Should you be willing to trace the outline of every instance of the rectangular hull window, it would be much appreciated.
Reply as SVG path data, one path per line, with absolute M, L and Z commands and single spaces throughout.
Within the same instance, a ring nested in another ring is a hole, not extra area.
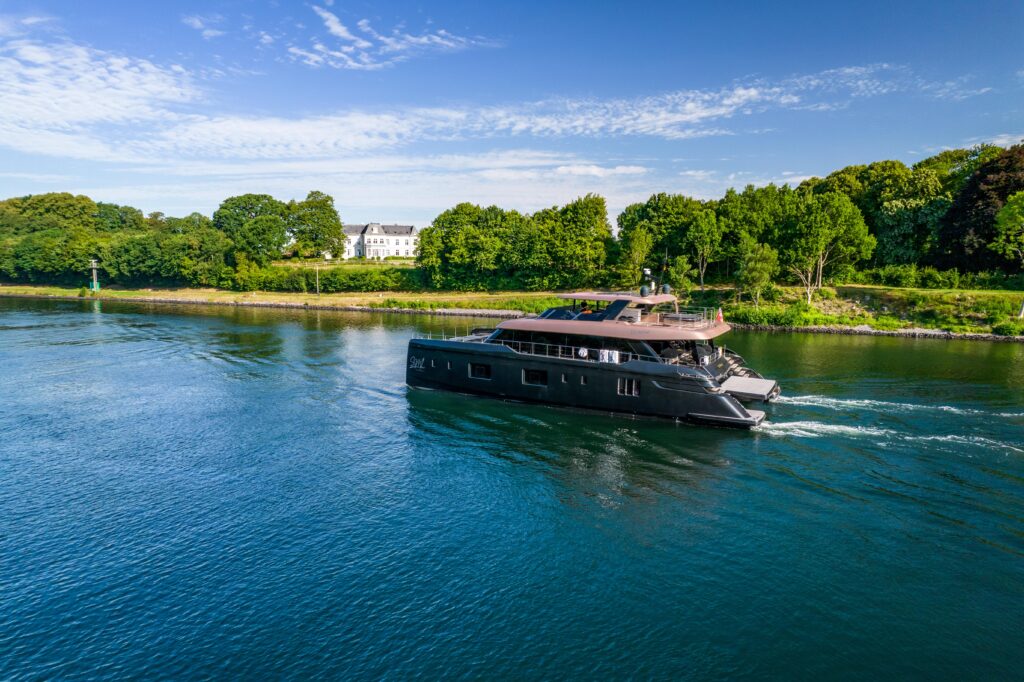
M 488 380 L 491 379 L 491 366 L 487 364 L 477 363 L 469 363 L 469 375 L 471 378 Z
M 619 378 L 617 381 L 617 391 L 619 395 L 630 396 L 639 396 L 640 381 L 636 379 Z
M 548 382 L 548 378 L 547 371 L 543 370 L 529 369 L 523 369 L 523 379 L 522 377 L 523 384 L 537 386 L 546 386 Z

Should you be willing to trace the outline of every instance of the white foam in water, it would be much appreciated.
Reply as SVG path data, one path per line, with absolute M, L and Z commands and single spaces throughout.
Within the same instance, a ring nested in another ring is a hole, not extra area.
M 996 413 L 983 410 L 942 405 L 924 405 L 892 402 L 867 399 L 845 399 L 814 395 L 800 396 L 788 396 L 782 395 L 777 398 L 775 402 L 800 406 L 823 407 L 836 410 L 853 409 L 862 409 L 874 411 L 895 412 L 938 411 L 955 414 L 968 415 L 983 415 L 1007 418 L 1024 418 L 1024 413 L 1016 413 L 1008 412 Z
M 1010 444 L 979 436 L 966 436 L 951 434 L 952 435 L 932 436 L 925 436 L 907 437 L 906 440 L 929 441 L 946 442 L 959 444 L 989 447 L 999 449 L 1006 449 L 1015 452 L 1024 453 L 1024 449 Z
M 812 421 L 797 421 L 793 422 L 764 422 L 754 430 L 772 435 L 786 435 L 806 437 L 822 437 L 831 435 L 885 437 L 897 435 L 896 431 L 881 428 L 862 426 L 854 426 Z
M 1024 453 L 1024 449 L 1007 443 L 979 436 L 967 436 L 955 434 L 926 436 L 902 434 L 896 430 L 865 426 L 855 426 L 813 421 L 795 421 L 793 422 L 764 422 L 753 430 L 771 436 L 809 437 L 813 438 L 830 436 L 865 437 L 880 439 L 880 443 L 897 440 L 907 442 L 940 442 L 1008 450 L 1015 452 Z

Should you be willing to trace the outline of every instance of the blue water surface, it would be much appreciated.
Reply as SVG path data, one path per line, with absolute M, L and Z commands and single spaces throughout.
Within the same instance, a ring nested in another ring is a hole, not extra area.
M 783 382 L 783 398 L 769 408 L 769 423 L 751 432 L 681 425 L 406 389 L 404 347 L 413 333 L 478 325 L 480 321 L 343 313 L 0 299 L 0 679 L 388 678 L 834 678 L 1017 678 L 1024 661 L 1024 348 L 1018 344 L 734 332 L 725 340 L 757 368 Z

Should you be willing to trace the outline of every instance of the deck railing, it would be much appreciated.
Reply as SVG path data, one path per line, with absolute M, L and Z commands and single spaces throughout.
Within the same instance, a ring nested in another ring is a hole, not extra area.
M 634 360 L 667 364 L 677 364 L 676 360 L 663 358 L 655 355 L 634 353 L 630 351 L 621 351 L 601 349 L 585 346 L 571 346 L 536 342 L 495 339 L 487 341 L 486 336 L 481 334 L 468 336 L 448 335 L 444 333 L 422 333 L 415 336 L 418 338 L 455 341 L 488 345 L 500 345 L 505 346 L 518 353 L 571 360 L 622 364 Z M 700 364 L 707 364 L 721 358 L 726 352 L 725 346 L 716 346 L 713 354 L 704 357 Z
M 694 329 L 701 329 L 710 327 L 715 324 L 717 317 L 716 309 L 705 307 L 679 307 L 677 312 L 670 312 L 652 313 L 640 322 L 657 323 Z
M 635 360 L 666 363 L 665 359 L 653 355 L 639 354 L 629 351 L 609 350 L 580 346 L 569 346 L 526 341 L 503 340 L 499 339 L 488 342 L 494 345 L 503 345 L 518 353 L 584 361 L 612 363 L 621 364 Z

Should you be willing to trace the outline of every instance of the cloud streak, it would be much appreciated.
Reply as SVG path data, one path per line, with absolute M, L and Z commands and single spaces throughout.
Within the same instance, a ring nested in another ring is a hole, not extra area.
M 957 98 L 949 93 L 960 81 L 950 81 L 937 89 L 918 80 L 907 69 L 883 64 L 836 69 L 774 81 L 753 79 L 717 89 L 684 90 L 637 98 L 601 99 L 560 98 L 504 105 L 391 109 L 386 112 L 352 110 L 300 117 L 251 116 L 204 113 L 195 78 L 181 66 L 164 66 L 67 42 L 52 44 L 22 39 L 0 42 L 0 90 L 6 94 L 0 102 L 0 146 L 57 156 L 133 162 L 161 159 L 245 161 L 337 158 L 397 149 L 421 143 L 556 138 L 650 137 L 674 141 L 734 134 L 733 121 L 773 110 L 821 110 L 853 100 L 902 92 Z M 340 23 L 332 28 L 335 35 L 350 35 Z M 197 26 L 206 26 L 206 19 L 196 17 Z
M 312 9 L 320 19 L 331 40 L 313 39 L 308 47 L 292 45 L 286 49 L 290 58 L 313 67 L 325 66 L 339 69 L 372 71 L 387 68 L 418 55 L 433 52 L 452 52 L 477 47 L 497 46 L 497 42 L 478 37 L 458 36 L 444 29 L 415 35 L 396 28 L 384 33 L 376 31 L 368 19 L 358 20 L 356 33 L 345 25 L 338 16 L 324 7 L 313 5 Z
M 537 150 L 548 141 L 647 138 L 674 142 L 707 137 L 754 133 L 758 125 L 740 124 L 767 112 L 798 111 L 803 117 L 848 106 L 863 99 L 903 94 L 956 101 L 976 90 L 965 78 L 930 84 L 906 68 L 884 64 L 849 67 L 773 80 L 752 77 L 716 88 L 680 90 L 634 98 L 556 98 L 504 104 L 337 110 L 302 116 L 254 116 L 215 111 L 197 84 L 203 78 L 182 67 L 100 50 L 66 40 L 54 43 L 8 35 L 0 45 L 0 146 L 28 154 L 98 162 L 94 168 L 131 176 L 115 197 L 101 188 L 77 187 L 101 198 L 166 202 L 172 197 L 209 206 L 234 191 L 302 192 L 312 182 L 334 192 L 340 204 L 366 210 L 359 215 L 372 219 L 381 206 L 407 207 L 407 219 L 421 220 L 439 205 L 459 200 L 505 203 L 532 210 L 589 191 L 602 192 L 614 207 L 643 198 L 656 177 L 661 188 L 707 197 L 719 195 L 726 185 L 774 180 L 798 183 L 802 175 L 726 175 L 707 170 L 678 170 L 662 177 L 646 160 L 593 158 L 582 154 Z M 334 47 L 312 50 L 311 58 L 363 59 L 357 39 L 374 43 L 369 61 L 430 49 L 461 49 L 450 35 L 436 30 L 429 39 L 401 32 L 380 35 L 367 23 L 356 24 L 359 36 L 340 23 L 330 33 Z M 513 150 L 459 154 L 422 154 L 422 148 L 460 150 L 467 147 L 495 150 L 513 146 Z M 208 17 L 196 17 L 195 31 L 209 29 Z M 18 174 L 21 178 L 44 183 L 44 178 Z M 1013 142 L 1021 136 L 1006 135 L 997 141 Z
M 183 24 L 200 32 L 201 36 L 206 40 L 208 40 L 225 35 L 225 31 L 213 27 L 213 25 L 218 24 L 224 19 L 218 15 L 208 16 L 194 15 L 182 16 Z

